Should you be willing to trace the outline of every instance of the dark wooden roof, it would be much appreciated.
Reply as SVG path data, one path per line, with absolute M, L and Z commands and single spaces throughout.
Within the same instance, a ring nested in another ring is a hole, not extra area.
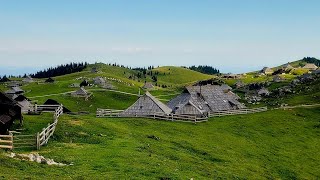
M 7 115 L 3 114 L 4 115 L 0 115 L 0 123 L 4 125 L 5 124 L 6 124 L 12 120 L 12 117 L 11 117 Z

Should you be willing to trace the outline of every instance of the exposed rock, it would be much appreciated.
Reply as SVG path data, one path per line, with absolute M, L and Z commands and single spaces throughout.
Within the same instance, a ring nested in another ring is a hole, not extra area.
M 45 158 L 37 153 L 25 154 L 19 154 L 11 153 L 7 155 L 9 156 L 8 157 L 16 159 L 24 160 L 27 161 L 36 162 L 40 164 L 54 165 L 61 166 L 66 166 L 69 164 L 58 163 L 53 160 L 54 159 Z M 72 165 L 74 164 L 70 164 L 68 165 Z

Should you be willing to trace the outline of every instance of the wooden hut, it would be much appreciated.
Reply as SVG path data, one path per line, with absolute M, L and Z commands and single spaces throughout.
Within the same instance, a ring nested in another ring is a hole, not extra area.
M 282 76 L 278 75 L 275 75 L 273 78 L 273 82 L 281 82 L 285 80 Z
M 316 69 L 318 68 L 315 64 L 309 63 L 307 64 L 302 68 L 307 69 L 310 71 L 318 70 Z
M 258 95 L 263 96 L 269 96 L 270 94 L 269 90 L 265 88 L 261 88 L 261 89 L 257 91 Z
M 211 112 L 226 110 L 241 109 L 246 107 L 238 101 L 239 97 L 231 91 L 226 92 L 224 88 L 218 85 L 206 85 L 204 86 L 191 86 L 187 87 L 183 93 L 170 101 L 168 105 L 173 111 L 173 112 L 177 114 L 198 115 Z
M 157 99 L 148 92 L 146 92 L 146 94 L 142 96 L 131 106 L 123 112 L 119 114 L 122 116 L 132 117 L 137 116 L 146 116 L 153 115 L 156 113 L 162 114 L 169 115 L 172 111 L 169 107 L 164 104 Z
M 15 119 L 19 119 L 20 121 L 21 124 L 22 122 L 21 108 L 17 103 L 17 102 L 12 99 L 5 94 L 1 92 L 0 93 L 0 134 L 5 134 L 12 125 Z
M 47 83 L 54 83 L 56 81 L 50 77 L 44 81 Z
M 267 67 L 264 67 L 261 71 L 262 74 L 269 75 L 273 73 L 274 72 L 271 68 Z
M 106 80 L 104 78 L 100 77 L 97 77 L 92 80 L 94 80 L 94 84 L 103 86 L 104 85 L 106 84 Z
M 292 66 L 288 63 L 284 65 L 283 64 L 282 69 L 285 71 L 289 71 L 293 69 L 293 66 Z
M 74 96 L 86 96 L 90 94 L 82 87 L 76 91 L 71 94 Z
M 228 74 L 224 74 L 223 73 L 222 78 L 229 79 L 236 79 L 240 78 L 240 75 L 229 73 Z
M 24 113 L 28 113 L 28 112 L 33 110 L 33 107 L 31 101 L 30 103 L 30 99 L 29 99 L 23 95 L 20 95 L 15 98 L 14 99 L 21 108 L 21 112 Z
M 13 94 L 18 95 L 19 95 L 24 93 L 24 89 L 23 91 L 20 87 L 10 87 L 12 88 L 4 92 L 9 95 L 15 95 Z
M 141 88 L 149 90 L 154 89 L 154 85 L 150 82 L 145 82 L 144 86 Z
M 98 71 L 97 67 L 93 67 L 91 70 L 91 73 L 97 73 Z
M 22 80 L 23 82 L 28 83 L 34 82 L 32 78 L 29 76 L 28 76 Z

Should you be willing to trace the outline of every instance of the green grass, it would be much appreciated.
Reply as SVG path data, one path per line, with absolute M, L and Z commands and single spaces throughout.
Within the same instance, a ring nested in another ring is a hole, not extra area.
M 195 125 L 186 123 L 160 121 L 148 119 L 105 118 L 99 119 L 92 116 L 73 116 L 63 115 L 60 120 L 54 136 L 49 142 L 48 146 L 41 149 L 39 153 L 58 162 L 70 163 L 74 162 L 74 166 L 61 167 L 49 166 L 35 163 L 16 160 L 0 155 L 0 165 L 1 169 L 0 176 L 5 179 L 42 179 L 46 178 L 57 179 L 159 179 L 163 178 L 174 179 L 216 179 L 220 178 L 225 179 L 319 179 L 320 142 L 319 138 L 320 132 L 320 108 L 312 109 L 296 109 L 288 111 L 274 110 L 257 114 L 224 117 L 212 119 L 208 122 Z M 36 124 L 26 122 L 26 126 L 38 128 Z M 153 135 L 161 139 L 157 140 L 147 137 Z
M 166 66 L 162 67 L 156 68 L 151 71 L 155 72 L 159 72 L 158 79 L 158 84 L 162 84 L 174 86 L 181 86 L 189 84 L 196 82 L 200 80 L 204 80 L 213 78 L 215 76 L 203 74 L 195 71 L 180 67 L 169 66 Z

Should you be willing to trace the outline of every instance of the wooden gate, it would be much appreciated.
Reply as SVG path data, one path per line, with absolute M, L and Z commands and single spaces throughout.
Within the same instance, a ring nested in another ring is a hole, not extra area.
M 13 147 L 14 149 L 21 148 L 35 148 L 36 146 L 36 135 L 14 135 L 13 138 Z

